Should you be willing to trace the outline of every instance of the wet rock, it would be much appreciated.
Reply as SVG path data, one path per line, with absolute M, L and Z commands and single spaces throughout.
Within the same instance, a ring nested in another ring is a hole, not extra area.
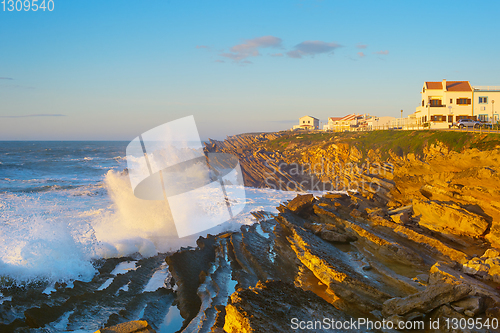
M 427 313 L 440 306 L 447 303 L 462 299 L 470 293 L 472 289 L 468 284 L 460 284 L 454 285 L 443 283 L 428 286 L 424 291 L 402 298 L 393 298 L 384 302 L 382 312 L 386 317 L 394 314 L 403 315 L 413 311 L 417 311 L 421 313 Z
M 119 324 L 111 327 L 100 329 L 94 333 L 157 333 L 146 321 L 142 320 L 137 320 Z
M 419 224 L 431 230 L 440 232 L 472 237 L 479 237 L 483 235 L 489 226 L 488 222 L 481 216 L 465 209 L 456 204 L 436 201 L 431 201 L 413 200 L 413 209 L 415 217 L 420 215 Z
M 40 307 L 32 308 L 25 311 L 24 313 L 28 326 L 32 328 L 39 328 L 45 326 L 45 324 L 49 323 L 55 320 L 61 316 L 65 311 L 59 307 L 52 307 L 46 304 L 42 304 Z
M 179 305 L 178 306 L 182 317 L 186 319 L 186 324 L 197 315 L 201 305 L 201 300 L 197 292 L 198 288 L 203 281 L 212 263 L 215 259 L 215 238 L 209 234 L 207 238 L 199 238 L 197 241 L 198 247 L 194 250 L 183 250 L 166 257 L 166 261 L 169 266 L 170 271 L 177 284 L 178 288 L 177 292 Z

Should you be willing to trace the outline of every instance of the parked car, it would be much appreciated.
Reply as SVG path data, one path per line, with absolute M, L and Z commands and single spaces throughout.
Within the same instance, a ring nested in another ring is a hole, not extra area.
M 453 127 L 463 128 L 466 127 L 480 128 L 482 124 L 481 122 L 470 119 L 460 119 L 458 122 L 454 123 L 453 122 Z

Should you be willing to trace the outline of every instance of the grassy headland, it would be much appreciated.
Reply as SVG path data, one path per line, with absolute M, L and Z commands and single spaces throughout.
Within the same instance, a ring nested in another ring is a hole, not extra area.
M 369 150 L 379 150 L 382 158 L 389 158 L 389 150 L 401 157 L 409 153 L 413 153 L 417 156 L 422 156 L 424 148 L 433 144 L 441 143 L 449 148 L 449 150 L 459 152 L 472 148 L 476 148 L 480 150 L 491 150 L 500 147 L 500 134 L 494 133 L 465 132 L 433 130 L 407 131 L 396 131 L 387 130 L 383 131 L 353 132 L 315 133 L 308 133 L 292 132 L 276 139 L 267 141 L 263 146 L 268 150 L 283 151 L 289 148 L 301 147 L 306 148 L 312 146 L 324 147 L 332 143 L 344 143 L 355 147 L 366 157 Z

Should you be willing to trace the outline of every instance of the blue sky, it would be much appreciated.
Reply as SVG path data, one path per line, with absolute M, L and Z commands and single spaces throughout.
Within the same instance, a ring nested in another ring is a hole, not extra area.
M 469 80 L 474 85 L 500 85 L 500 36 L 499 3 L 495 1 L 315 1 L 182 1 L 54 0 L 54 11 L 16 12 L 0 11 L 0 140 L 130 140 L 148 129 L 187 115 L 194 115 L 202 138 L 221 139 L 237 133 L 288 129 L 306 114 L 317 117 L 324 123 L 328 117 L 357 113 L 398 116 L 403 108 L 405 116 L 414 112 L 420 101 L 419 92 L 424 81 Z

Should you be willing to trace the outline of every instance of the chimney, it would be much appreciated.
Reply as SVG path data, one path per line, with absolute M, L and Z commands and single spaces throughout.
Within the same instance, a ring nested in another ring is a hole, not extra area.
M 446 79 L 443 79 L 442 83 L 443 87 L 443 90 L 446 91 L 447 91 L 447 84 Z

